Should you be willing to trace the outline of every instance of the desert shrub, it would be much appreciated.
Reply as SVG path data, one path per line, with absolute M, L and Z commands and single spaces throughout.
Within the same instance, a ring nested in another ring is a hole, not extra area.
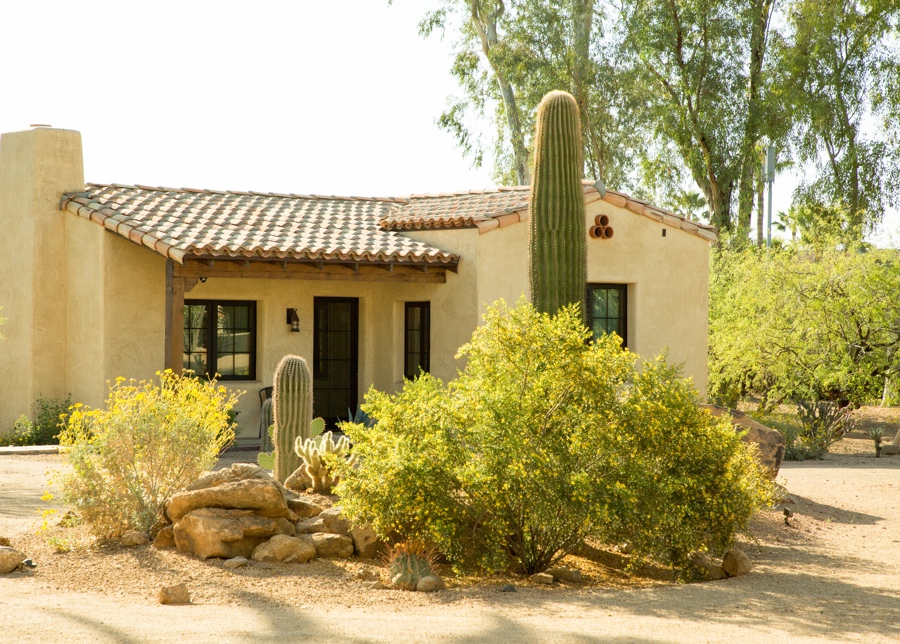
M 33 408 L 34 423 L 24 415 L 19 416 L 12 427 L 6 434 L 0 435 L 0 446 L 9 445 L 21 446 L 32 445 L 47 445 L 58 444 L 58 434 L 65 428 L 65 420 L 72 402 L 70 395 L 63 401 L 43 397 L 39 397 L 35 402 Z
M 853 419 L 848 408 L 842 408 L 833 403 L 825 401 L 802 401 L 796 404 L 796 413 L 754 413 L 752 417 L 765 425 L 779 431 L 785 439 L 785 450 L 784 461 L 822 460 L 832 445 L 854 428 Z
M 337 490 L 345 512 L 353 519 L 371 522 L 377 532 L 432 544 L 458 567 L 476 566 L 489 570 L 515 569 L 526 574 L 545 569 L 593 534 L 611 543 L 624 538 L 632 542 L 638 555 L 657 555 L 679 566 L 693 550 L 724 547 L 765 499 L 766 484 L 751 454 L 726 422 L 715 420 L 698 406 L 696 391 L 662 360 L 645 366 L 640 374 L 634 368 L 634 355 L 619 348 L 619 339 L 611 335 L 592 342 L 577 307 L 567 307 L 554 317 L 539 313 L 524 301 L 511 310 L 502 301 L 489 309 L 484 322 L 460 353 L 468 358 L 466 369 L 447 386 L 427 374 L 407 383 L 397 395 L 369 391 L 364 409 L 378 423 L 371 427 L 349 424 L 343 426 L 359 459 L 358 467 L 344 466 Z
M 98 536 L 113 536 L 130 528 L 149 532 L 161 518 L 164 506 L 172 494 L 186 485 L 212 466 L 221 450 L 234 440 L 233 427 L 229 425 L 229 411 L 238 398 L 212 381 L 203 381 L 188 375 L 177 375 L 168 370 L 159 374 L 159 382 L 118 379 L 111 385 L 105 409 L 90 410 L 79 404 L 74 406 L 59 442 L 70 447 L 65 456 L 73 471 L 62 479 L 64 500 L 74 506 Z

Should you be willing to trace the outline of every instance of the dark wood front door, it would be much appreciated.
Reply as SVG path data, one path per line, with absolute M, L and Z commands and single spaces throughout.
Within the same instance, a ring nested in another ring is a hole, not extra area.
M 313 367 L 314 387 L 314 416 L 323 418 L 330 429 L 340 420 L 347 420 L 348 409 L 355 411 L 358 403 L 358 313 L 359 303 L 357 298 L 336 298 L 316 297 L 314 301 L 314 363 Z

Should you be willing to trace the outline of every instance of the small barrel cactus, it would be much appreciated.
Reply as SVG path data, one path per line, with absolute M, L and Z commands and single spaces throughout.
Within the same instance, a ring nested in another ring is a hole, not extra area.
M 273 438 L 274 446 L 274 478 L 283 483 L 302 463 L 294 448 L 295 441 L 309 439 L 313 410 L 313 393 L 312 376 L 305 360 L 301 357 L 287 354 L 279 363 L 274 374 L 273 383 L 272 409 L 275 429 Z
M 420 579 L 433 575 L 432 566 L 434 555 L 422 543 L 414 541 L 407 541 L 394 545 L 388 556 L 389 575 L 393 586 L 406 590 L 415 590 Z
M 329 453 L 346 459 L 351 466 L 356 464 L 358 456 L 349 453 L 350 449 L 350 440 L 345 436 L 341 436 L 335 443 L 333 433 L 329 431 L 316 438 L 296 439 L 295 444 L 295 452 L 302 460 L 305 465 L 307 474 L 312 481 L 314 491 L 321 493 L 331 493 L 332 488 L 339 481 L 339 476 L 332 472 L 330 465 L 324 457 Z
M 529 271 L 532 303 L 539 311 L 555 315 L 561 306 L 576 303 L 582 303 L 585 295 L 586 273 L 586 231 L 583 189 L 581 181 L 583 173 L 583 155 L 580 119 L 577 103 L 569 93 L 554 90 L 545 96 L 537 108 L 533 180 L 531 189 L 529 231 Z

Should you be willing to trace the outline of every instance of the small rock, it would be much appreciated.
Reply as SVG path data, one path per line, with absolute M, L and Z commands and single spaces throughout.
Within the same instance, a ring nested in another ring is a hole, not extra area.
M 530 581 L 541 584 L 551 584 L 554 582 L 554 578 L 552 574 L 544 573 L 536 573 L 530 576 Z
M 318 516 L 324 509 L 324 507 L 309 500 L 301 498 L 292 498 L 287 501 L 288 508 L 296 514 L 300 518 L 308 518 Z
M 349 535 L 353 542 L 355 552 L 359 557 L 369 559 L 376 557 L 383 551 L 385 546 L 384 542 L 380 540 L 374 530 L 369 524 L 361 526 L 356 526 L 351 529 Z
M 516 587 L 512 584 L 506 584 L 500 588 L 500 592 L 508 593 L 512 593 L 517 592 L 517 591 Z
M 148 535 L 138 530 L 129 530 L 122 534 L 119 540 L 119 544 L 124 547 L 132 547 L 146 545 L 149 541 Z
M 26 555 L 20 551 L 8 546 L 0 546 L 0 574 L 6 574 L 15 570 L 20 564 L 26 560 Z
M 299 563 L 307 563 L 316 557 L 316 547 L 303 539 L 284 535 L 276 535 L 255 548 L 251 557 L 253 561 L 268 562 Z
M 699 568 L 705 571 L 709 580 L 719 580 L 724 579 L 728 576 L 722 567 L 713 561 L 707 552 L 698 552 L 691 555 L 691 559 L 692 563 Z
M 191 600 L 188 590 L 184 584 L 179 584 L 174 586 L 162 587 L 158 594 L 158 600 L 160 604 L 178 605 L 181 604 L 190 604 Z
M 356 571 L 355 578 L 361 581 L 373 581 L 380 580 L 380 574 L 377 570 L 370 568 L 362 568 Z
M 354 552 L 353 543 L 349 537 L 343 535 L 326 533 L 315 533 L 310 535 L 301 535 L 301 538 L 314 546 L 317 556 L 323 558 L 348 558 L 352 556 Z
M 5 537 L 1 536 L 0 537 L 0 546 L 11 546 L 11 543 L 9 539 Z
M 433 575 L 421 577 L 416 585 L 416 591 L 421 592 L 435 592 L 446 589 L 443 581 L 440 577 Z
M 155 540 L 154 538 L 153 546 L 158 549 L 172 548 L 175 547 L 174 526 L 168 525 L 160 530 L 157 534 Z
M 27 568 L 32 568 L 32 569 L 37 567 L 37 563 L 32 560 L 33 559 L 28 558 L 28 559 L 23 560 L 20 565 L 20 567 Z
M 752 569 L 752 563 L 748 556 L 743 552 L 737 549 L 731 549 L 724 555 L 722 566 L 723 570 L 731 577 L 737 576 L 749 573 Z
M 248 558 L 242 557 L 235 557 L 225 561 L 222 566 L 227 569 L 235 569 L 244 567 L 248 566 L 249 562 Z
M 552 575 L 556 581 L 562 581 L 570 583 L 583 583 L 583 576 L 581 571 L 567 567 L 559 566 L 547 570 L 546 573 Z
M 621 554 L 629 555 L 633 552 L 633 548 L 632 544 L 628 543 L 621 543 L 616 548 Z

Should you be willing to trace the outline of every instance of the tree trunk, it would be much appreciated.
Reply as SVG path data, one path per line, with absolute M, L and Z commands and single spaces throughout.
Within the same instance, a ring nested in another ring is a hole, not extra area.
M 504 11 L 503 3 L 499 2 L 495 10 L 485 13 L 481 0 L 470 0 L 470 10 L 472 23 L 479 37 L 485 57 L 493 72 L 499 86 L 509 129 L 516 169 L 517 180 L 520 185 L 528 185 L 531 181 L 527 151 L 514 89 L 495 63 L 493 59 L 493 49 L 498 44 L 497 21 Z
M 596 168 L 597 178 L 605 179 L 604 157 L 601 142 L 595 131 L 589 108 L 588 89 L 591 84 L 591 78 L 590 67 L 592 63 L 590 55 L 590 46 L 593 22 L 594 0 L 572 0 L 572 14 L 574 37 L 575 62 L 573 70 L 574 94 L 580 110 L 584 133 L 584 137 L 590 151 L 589 155 L 592 167 Z

